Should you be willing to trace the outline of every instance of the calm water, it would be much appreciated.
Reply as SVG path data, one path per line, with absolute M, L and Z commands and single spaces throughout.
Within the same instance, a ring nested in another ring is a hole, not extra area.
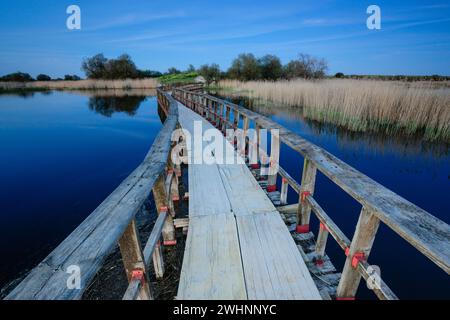
M 236 97 L 226 97 L 236 103 L 240 103 L 267 116 L 310 141 L 326 150 L 383 185 L 444 221 L 450 224 L 450 154 L 449 145 L 441 144 L 430 145 L 422 143 L 411 138 L 406 139 L 363 134 L 357 134 L 307 121 L 302 116 L 299 108 L 286 108 L 274 107 L 267 103 Z M 413 298 L 450 298 L 450 277 L 432 262 L 423 256 L 405 241 L 383 224 L 378 231 L 369 262 L 380 267 L 382 278 L 401 299 Z M 361 208 L 359 204 L 320 173 L 317 178 L 315 197 L 319 203 L 351 240 Z M 282 144 L 280 163 L 297 181 L 301 181 L 301 174 L 303 159 L 299 154 Z M 344 253 L 330 236 L 327 246 L 327 251 L 338 270 L 342 270 L 345 259 Z M 373 294 L 361 284 L 359 296 L 365 298 L 374 298 Z M 299 197 L 291 189 L 288 197 L 289 203 L 296 203 Z M 318 221 L 313 218 L 312 229 L 317 235 Z M 281 181 L 277 181 L 280 188 Z
M 0 288 L 29 268 L 37 264 L 89 215 L 143 159 L 162 125 L 158 115 L 156 98 L 141 95 L 121 97 L 96 97 L 83 94 L 53 92 L 44 94 L 38 93 L 28 97 L 0 96 L 0 257 Z

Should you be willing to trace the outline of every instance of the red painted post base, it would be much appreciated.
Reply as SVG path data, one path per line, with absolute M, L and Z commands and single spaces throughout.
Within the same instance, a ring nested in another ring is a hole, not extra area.
M 166 240 L 168 241 L 163 241 L 163 245 L 166 246 L 174 246 L 178 243 L 177 242 L 176 240 Z
M 259 169 L 260 167 L 260 165 L 258 164 L 251 164 L 251 169 Z
M 267 192 L 275 192 L 276 190 L 276 185 L 269 185 L 271 186 L 267 186 Z
M 319 258 L 317 258 L 318 259 L 315 259 L 314 263 L 317 267 L 321 267 L 325 264 L 324 263 L 323 259 Z
M 344 297 L 346 298 L 342 297 L 336 297 L 336 300 L 339 301 L 354 301 L 357 299 L 354 297 Z
M 300 234 L 309 233 L 309 224 L 304 224 L 306 225 L 297 225 L 296 230 L 296 232 Z

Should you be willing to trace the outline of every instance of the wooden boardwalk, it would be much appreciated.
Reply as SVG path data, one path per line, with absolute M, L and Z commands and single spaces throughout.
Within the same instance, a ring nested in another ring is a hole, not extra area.
M 276 209 L 245 164 L 221 164 L 217 161 L 213 164 L 189 164 L 188 170 L 189 182 L 189 228 L 177 299 L 321 299 L 319 292 L 287 228 Z M 200 121 L 204 130 L 208 129 L 217 130 L 213 126 L 199 115 L 178 102 L 179 122 L 181 127 L 194 134 L 194 121 Z M 226 154 L 236 156 L 234 147 L 223 137 L 221 143 L 227 148 Z M 189 154 L 191 162 L 194 158 L 194 151 Z

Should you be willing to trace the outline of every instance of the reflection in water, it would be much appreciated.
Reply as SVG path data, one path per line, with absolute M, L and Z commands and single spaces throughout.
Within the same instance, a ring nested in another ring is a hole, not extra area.
M 105 96 L 94 96 L 89 98 L 89 102 L 88 103 L 89 109 L 94 111 L 105 116 L 110 117 L 113 113 L 118 112 L 124 112 L 131 116 L 135 115 L 141 103 L 146 100 L 146 96 L 125 96 L 121 97 Z
M 450 143 L 424 141 L 420 135 L 412 135 L 407 137 L 399 135 L 389 135 L 381 133 L 367 132 L 356 132 L 331 124 L 322 123 L 314 120 L 306 119 L 303 114 L 303 108 L 296 106 L 280 106 L 261 99 L 251 98 L 221 92 L 220 94 L 214 92 L 211 94 L 243 106 L 251 110 L 262 114 L 269 117 L 274 117 L 288 121 L 296 121 L 307 126 L 313 135 L 330 135 L 335 136 L 339 145 L 343 147 L 362 144 L 369 150 L 380 152 L 394 152 L 400 155 L 428 155 L 434 157 L 439 157 L 448 156 L 450 149 Z

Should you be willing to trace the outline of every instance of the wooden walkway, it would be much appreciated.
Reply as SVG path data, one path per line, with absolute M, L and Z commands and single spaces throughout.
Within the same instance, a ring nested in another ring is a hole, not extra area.
M 321 299 L 319 292 L 292 237 L 276 209 L 245 164 L 221 164 L 217 161 L 213 164 L 189 164 L 188 170 L 189 182 L 189 228 L 177 299 Z M 211 129 L 216 130 L 213 126 L 199 115 L 178 102 L 179 122 L 182 128 L 188 130 L 193 137 L 194 121 L 201 121 L 203 130 Z M 226 154 L 237 156 L 231 144 L 222 136 L 222 142 L 227 149 Z M 189 154 L 191 161 L 195 158 L 193 152 Z M 212 153 L 210 158 L 216 158 Z

